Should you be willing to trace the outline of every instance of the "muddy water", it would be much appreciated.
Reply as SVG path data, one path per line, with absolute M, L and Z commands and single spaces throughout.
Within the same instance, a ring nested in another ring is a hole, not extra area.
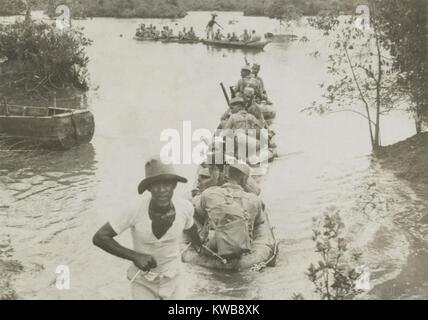
M 191 13 L 184 20 L 96 19 L 76 22 L 94 42 L 89 49 L 91 79 L 94 87 L 88 94 L 88 103 L 96 118 L 96 134 L 91 144 L 64 152 L 50 152 L 39 150 L 2 151 L 0 159 L 0 259 L 15 262 L 18 273 L 7 271 L 12 287 L 21 298 L 122 299 L 130 297 L 125 274 L 127 264 L 94 248 L 91 243 L 92 234 L 113 214 L 133 209 L 138 202 L 136 186 L 143 175 L 144 158 L 159 152 L 164 143 L 158 138 L 164 129 L 171 128 L 182 132 L 183 121 L 190 120 L 193 130 L 200 128 L 214 129 L 226 106 L 219 84 L 234 85 L 245 56 L 241 51 L 219 50 L 199 45 L 187 45 L 137 42 L 131 39 L 136 27 L 141 22 L 180 27 L 193 25 L 197 33 L 202 35 L 209 13 Z M 310 263 L 316 261 L 311 236 L 312 219 L 321 215 L 327 207 L 335 206 L 341 209 L 352 245 L 363 252 L 363 263 L 370 268 L 372 290 L 366 298 L 427 298 L 427 232 L 419 222 L 427 207 L 428 191 L 422 187 L 417 192 L 390 172 L 386 172 L 371 158 L 366 122 L 353 115 L 341 113 L 326 117 L 310 116 L 300 111 L 323 93 L 318 85 L 327 79 L 326 62 L 329 50 L 322 36 L 303 25 L 294 29 L 295 34 L 308 37 L 310 42 L 272 43 L 262 53 L 246 53 L 247 60 L 262 64 L 262 75 L 271 98 L 278 107 L 278 117 L 275 125 L 280 156 L 270 167 L 268 175 L 262 179 L 263 197 L 269 208 L 280 248 L 276 267 L 267 269 L 260 273 L 224 274 L 188 265 L 190 297 L 195 298 L 227 298 L 290 299 L 294 293 L 301 293 L 308 298 L 317 298 L 304 274 Z M 414 134 L 412 123 L 406 115 L 397 112 L 384 119 L 382 140 L 385 145 Z M 259 33 L 274 31 L 278 24 L 266 18 L 243 17 L 238 13 L 220 14 L 219 22 L 230 31 L 257 26 Z M 59 290 L 55 287 L 56 269 L 61 264 L 70 268 L 71 290 Z M 192 180 L 196 165 L 182 165 L 179 170 Z M 129 234 L 120 237 L 122 243 L 130 245 Z M 180 186 L 179 193 L 187 192 L 190 186 Z M 229 25 L 228 20 L 239 19 L 237 24 Z M 316 51 L 320 53 L 319 58 L 309 54 Z

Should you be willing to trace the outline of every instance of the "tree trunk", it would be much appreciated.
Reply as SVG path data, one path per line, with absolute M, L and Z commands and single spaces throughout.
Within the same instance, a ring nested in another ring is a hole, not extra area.
M 422 107 L 420 106 L 416 106 L 416 110 L 414 114 L 415 123 L 416 129 L 416 133 L 419 134 L 422 132 L 422 116 L 420 111 Z
M 379 42 L 379 38 L 375 30 L 376 45 L 378 62 L 378 74 L 376 86 L 376 117 L 375 136 L 375 140 L 374 149 L 378 149 L 380 146 L 380 124 L 381 102 L 381 95 L 382 73 L 382 59 L 381 50 Z

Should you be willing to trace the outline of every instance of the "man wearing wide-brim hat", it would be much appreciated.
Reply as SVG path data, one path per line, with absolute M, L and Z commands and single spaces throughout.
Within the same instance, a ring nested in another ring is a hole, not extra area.
M 213 17 L 211 19 L 208 23 L 206 27 L 207 39 L 208 40 L 214 40 L 214 26 L 216 25 L 223 29 L 221 25 L 218 24 L 216 20 L 215 20 L 218 15 L 214 13 L 210 15 Z
M 131 282 L 132 295 L 134 299 L 148 300 L 165 299 L 184 299 L 184 291 L 182 278 L 180 245 L 182 241 L 183 230 L 187 233 L 193 245 L 200 251 L 201 242 L 193 218 L 194 210 L 192 204 L 186 200 L 173 195 L 178 182 L 186 183 L 187 179 L 177 174 L 172 165 L 164 164 L 159 157 L 153 157 L 145 165 L 145 177 L 138 186 L 138 193 L 143 196 L 139 210 L 112 217 L 95 235 L 93 239 L 94 244 L 109 253 L 123 259 L 133 262 L 128 271 L 128 278 Z M 133 249 L 128 249 L 113 239 L 118 235 L 123 233 L 130 228 L 133 241 Z

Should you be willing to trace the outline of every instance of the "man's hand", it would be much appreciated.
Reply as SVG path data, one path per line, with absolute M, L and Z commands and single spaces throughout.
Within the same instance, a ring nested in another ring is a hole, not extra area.
M 145 272 L 151 271 L 149 270 L 157 267 L 157 264 L 155 260 L 152 256 L 139 253 L 136 253 L 132 260 L 135 265 L 141 270 Z

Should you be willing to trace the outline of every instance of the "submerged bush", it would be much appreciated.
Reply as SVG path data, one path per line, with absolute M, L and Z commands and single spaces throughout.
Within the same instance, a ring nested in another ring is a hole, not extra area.
M 52 91 L 58 91 L 72 89 L 84 91 L 89 90 L 87 65 L 89 60 L 84 49 L 91 43 L 80 30 L 71 29 L 64 31 L 60 31 L 50 24 L 43 22 L 35 22 L 27 19 L 26 21 L 18 21 L 12 24 L 0 25 L 0 57 L 6 57 L 8 61 L 2 64 L 0 86 L 1 93 L 6 94 L 6 90 L 13 91 L 22 90 L 29 95 L 37 94 L 43 96 Z
M 314 220 L 313 235 L 313 240 L 316 244 L 316 252 L 322 257 L 316 265 L 311 264 L 308 270 L 307 275 L 309 279 L 315 286 L 315 292 L 318 293 L 322 300 L 337 300 L 352 299 L 363 292 L 363 291 L 356 288 L 357 281 L 362 276 L 362 272 L 358 271 L 356 265 L 361 255 L 356 253 L 350 255 L 347 242 L 343 236 L 343 231 L 345 227 L 340 216 L 339 210 L 333 207 L 325 212 L 322 218 Z

